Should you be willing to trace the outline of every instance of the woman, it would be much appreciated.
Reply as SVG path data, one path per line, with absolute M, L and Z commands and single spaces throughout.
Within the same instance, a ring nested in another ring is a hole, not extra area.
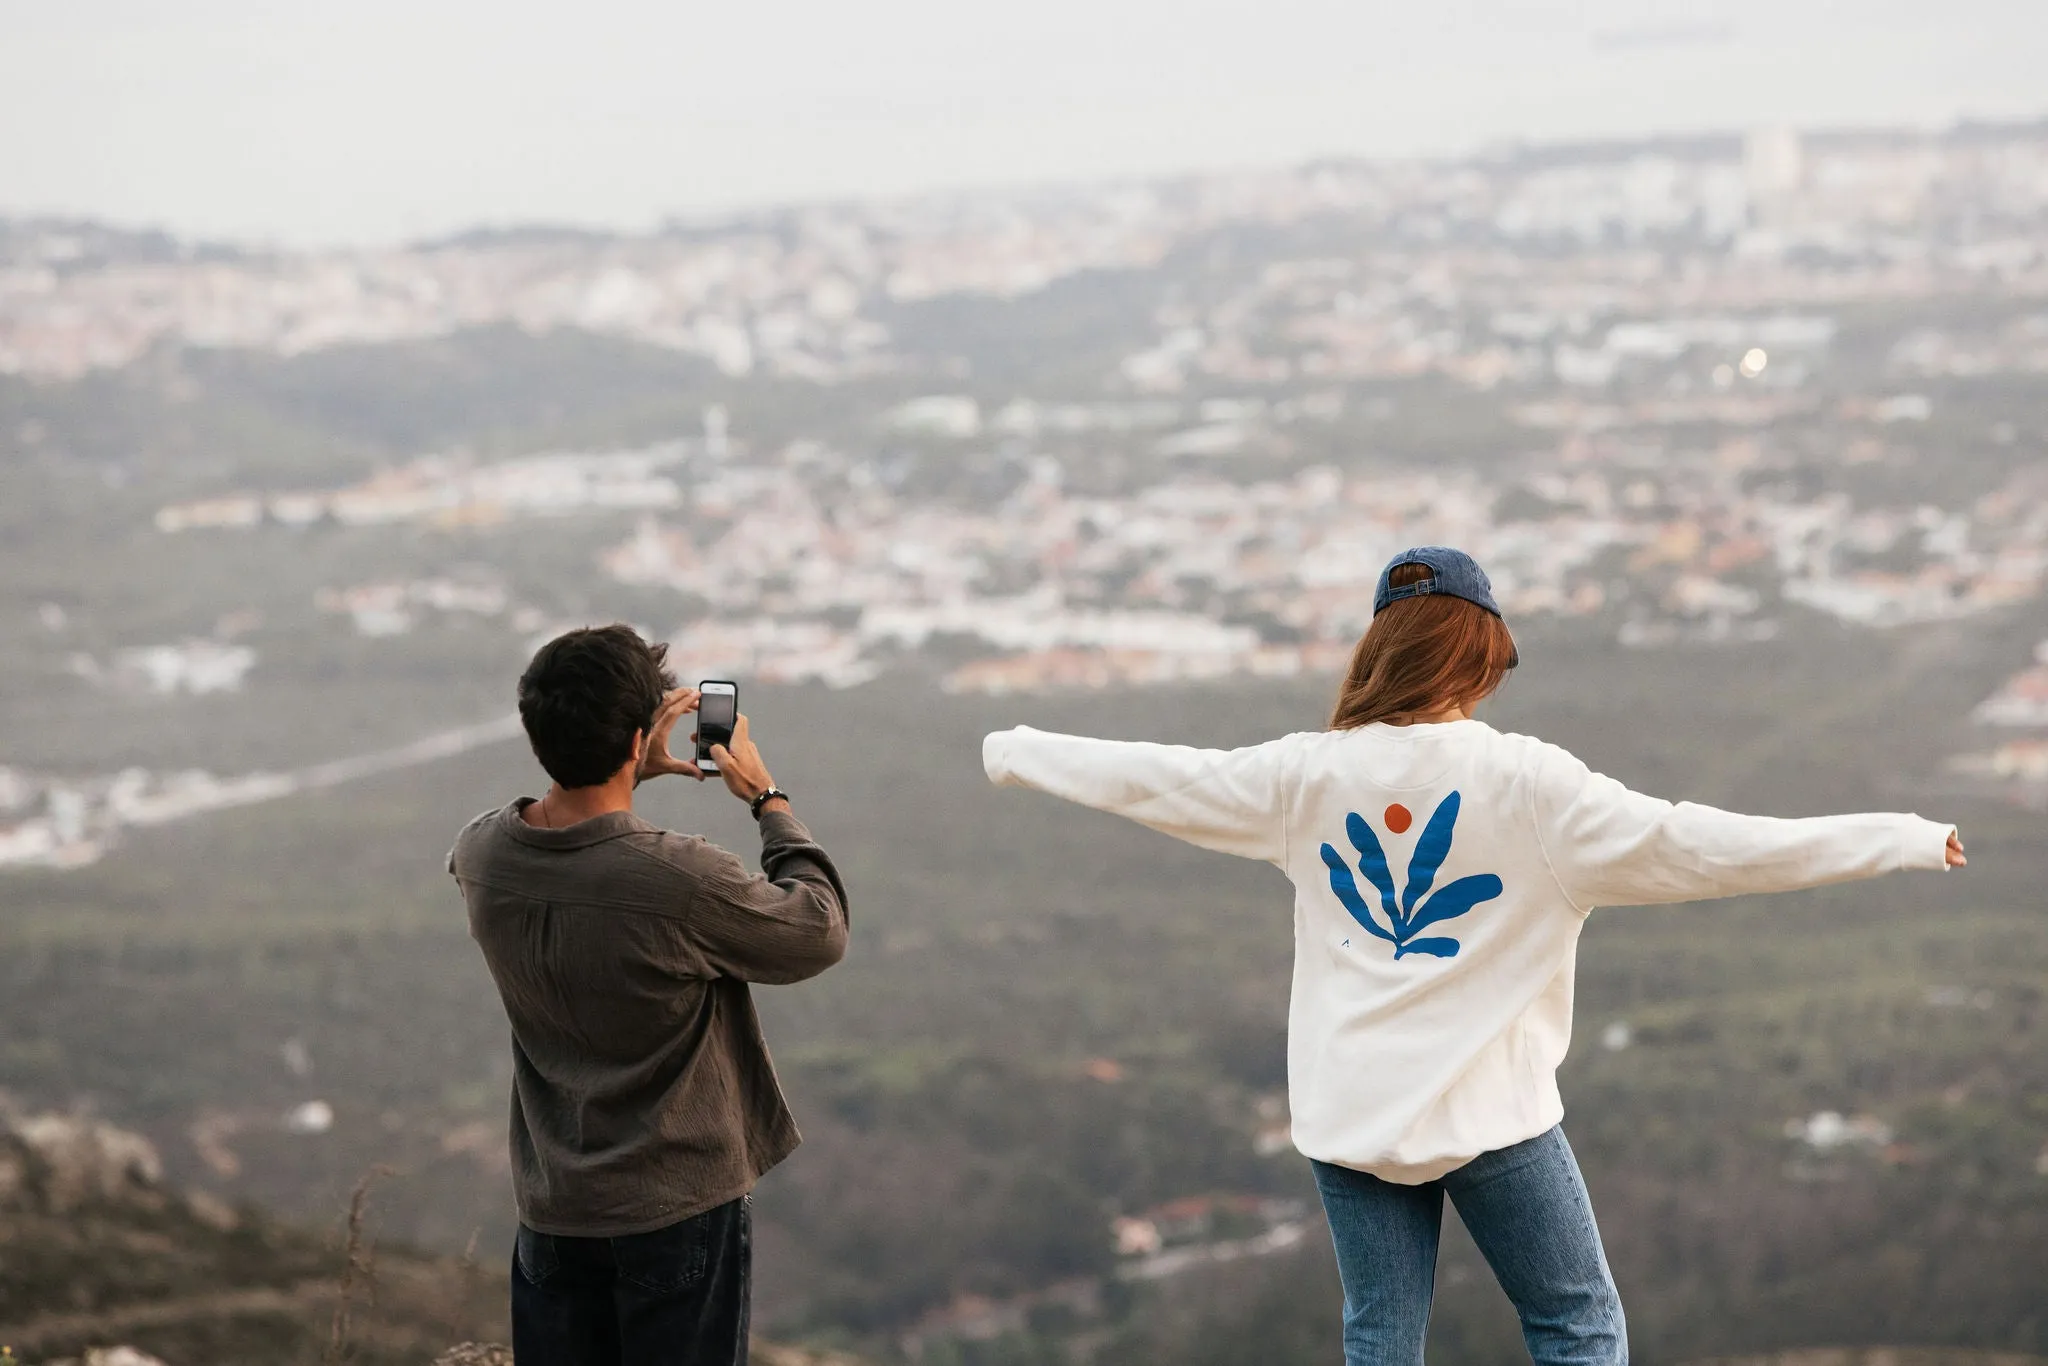
M 1294 1141 L 1311 1162 L 1333 1235 L 1345 1297 L 1346 1366 L 1405 1366 L 1422 1361 L 1444 1196 L 1448 1195 L 1518 1311 L 1536 1363 L 1625 1363 L 1624 1319 L 1577 1164 L 1559 1126 L 1563 1109 L 1554 1074 L 1569 1045 L 1576 940 L 1594 905 L 1660 903 L 1807 887 L 1905 869 L 1963 865 L 1956 829 L 1899 813 L 1774 820 L 1642 797 L 1545 742 L 1497 731 L 1470 716 L 1518 660 L 1486 575 L 1465 553 L 1426 546 L 1397 555 L 1378 579 L 1372 625 L 1358 645 L 1328 728 L 1229 752 L 1053 735 L 1021 727 L 986 737 L 983 760 L 992 782 L 1033 788 L 1127 817 L 1205 848 L 1273 862 L 1294 880 L 1296 945 L 1289 1031 L 1289 1082 Z

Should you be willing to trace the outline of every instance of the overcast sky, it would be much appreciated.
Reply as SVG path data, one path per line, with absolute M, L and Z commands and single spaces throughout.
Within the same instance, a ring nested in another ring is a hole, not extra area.
M 173 0 L 0 0 L 0 213 L 63 212 L 212 236 L 293 243 L 379 242 L 485 224 L 543 221 L 631 227 L 729 207 L 931 189 L 1283 163 L 1321 155 L 1399 155 L 1461 151 L 1507 138 L 1548 139 L 1767 125 L 1915 124 L 2048 115 L 2048 4 L 2040 0 L 1407 0 L 1230 0 L 776 0 L 538 5 L 521 0 Z

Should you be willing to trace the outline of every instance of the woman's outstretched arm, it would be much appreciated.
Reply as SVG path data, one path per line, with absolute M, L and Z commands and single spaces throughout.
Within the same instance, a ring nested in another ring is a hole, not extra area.
M 1201 847 L 1284 866 L 1287 846 L 1287 771 L 1294 737 L 1230 751 L 1085 738 L 1020 727 L 987 735 L 983 747 L 984 766 L 990 780 L 998 785 L 1027 787 L 1128 818 Z
M 1597 905 L 1653 904 L 1799 889 L 1908 869 L 1941 870 L 1962 860 L 1954 826 L 1899 813 L 1871 813 L 1792 819 L 1742 815 L 1692 803 L 1672 803 L 1633 792 L 1615 780 L 1594 772 L 1565 751 L 1545 744 L 1537 756 L 1533 797 L 1539 835 L 1561 887 L 1582 911 Z

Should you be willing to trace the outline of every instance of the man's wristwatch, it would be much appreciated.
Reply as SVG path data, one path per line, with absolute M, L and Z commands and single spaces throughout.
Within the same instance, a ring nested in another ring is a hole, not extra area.
M 777 787 L 771 785 L 752 799 L 749 804 L 750 812 L 755 819 L 759 820 L 764 806 L 769 801 L 778 798 L 788 801 L 788 794 Z

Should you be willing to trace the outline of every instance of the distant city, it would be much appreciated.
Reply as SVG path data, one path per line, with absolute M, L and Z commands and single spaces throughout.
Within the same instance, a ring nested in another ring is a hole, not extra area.
M 618 238 L 542 232 L 484 235 L 386 252 L 262 255 L 77 224 L 18 222 L 0 227 L 0 371 L 50 383 L 132 364 L 160 347 L 236 348 L 284 356 L 434 337 L 484 325 L 604 334 L 696 356 L 733 381 L 765 375 L 835 390 L 887 379 L 891 397 L 812 437 L 762 447 L 711 402 L 693 427 L 654 444 L 485 457 L 434 451 L 343 486 L 233 488 L 159 507 L 155 535 L 212 536 L 412 523 L 450 532 L 444 567 L 323 586 L 305 608 L 368 637 L 398 637 L 464 618 L 531 644 L 572 622 L 547 603 L 521 602 L 460 536 L 521 518 L 613 517 L 623 524 L 592 575 L 674 601 L 673 648 L 685 672 L 847 688 L 924 657 L 948 690 L 985 694 L 1339 672 L 1369 618 L 1372 581 L 1389 554 L 1410 543 L 1458 543 L 1486 563 L 1512 620 L 1586 618 L 1640 649 L 1769 640 L 1801 612 L 1877 630 L 1967 618 L 2037 599 L 2048 576 L 2048 429 L 1999 420 L 1965 439 L 1996 454 L 2001 474 L 1952 503 L 1898 497 L 1882 474 L 1920 461 L 1921 434 L 1969 424 L 1942 407 L 1941 386 L 1959 377 L 2048 375 L 2048 124 L 1923 134 L 1753 135 L 1424 164 L 1340 164 L 1167 183 L 804 210 L 724 227 Z M 1023 300 L 1090 272 L 1165 271 L 1219 233 L 1240 233 L 1248 262 L 1163 293 L 1139 332 L 1081 381 L 1004 390 L 901 344 L 889 310 L 949 296 Z M 86 862 L 116 827 L 269 796 L 286 778 L 119 775 L 82 788 L 0 770 L 0 864 Z M 225 629 L 209 639 L 137 644 L 69 665 L 95 687 L 192 694 L 241 688 L 262 648 Z M 1465 460 L 1317 458 L 1409 419 L 1416 396 L 1498 410 L 1513 459 L 1507 478 Z M 1977 716 L 2010 738 L 1956 760 L 1956 773 L 2041 802 L 2047 790 L 2048 661 L 2011 679 Z M 905 477 L 905 448 L 941 461 L 994 451 L 1010 474 L 981 500 Z M 1873 311 L 1988 293 L 2005 306 L 1892 327 L 1871 353 Z
M 1497 493 L 1473 473 L 1417 471 L 1367 478 L 1313 466 L 1285 479 L 1232 480 L 1189 472 L 1114 498 L 1066 493 L 1059 461 L 1044 457 L 1000 504 L 978 511 L 891 492 L 866 464 L 816 442 L 761 462 L 731 443 L 714 411 L 711 438 L 618 452 L 548 454 L 479 465 L 436 455 L 349 488 L 240 493 L 161 508 L 155 522 L 165 532 L 416 521 L 446 527 L 634 508 L 647 515 L 600 563 L 613 579 L 720 606 L 675 632 L 678 658 L 771 681 L 853 686 L 873 678 L 889 656 L 944 636 L 970 639 L 992 653 L 947 672 L 946 687 L 989 693 L 1335 668 L 1370 619 L 1371 586 L 1386 558 L 1408 544 L 1457 543 L 1483 559 L 1511 616 L 1587 616 L 1608 606 L 1603 556 L 1619 553 L 1629 571 L 1663 585 L 1620 625 L 1622 644 L 1766 637 L 1778 628 L 1765 603 L 1794 602 L 1855 625 L 1889 627 L 1972 615 L 2035 597 L 2048 573 L 2048 491 L 2037 470 L 1966 509 L 1858 506 L 1846 496 L 1800 497 L 1788 485 L 1750 479 L 1763 458 L 1755 441 L 1738 436 L 1655 469 L 1604 460 L 1602 446 L 1521 482 L 1544 506 L 1500 509 Z M 335 588 L 318 599 L 368 635 L 400 634 L 431 612 L 500 616 L 527 635 L 555 627 L 532 609 L 513 610 L 499 586 L 437 580 Z M 1341 396 L 1313 394 L 1297 405 L 1251 399 L 1109 405 L 1067 421 L 1172 428 L 1155 446 L 1220 431 L 1239 443 L 1338 415 Z M 983 430 L 972 398 L 930 395 L 892 409 L 889 420 L 969 441 Z M 201 690 L 225 669 L 212 649 L 187 666 L 157 665 L 156 675 Z M 996 425 L 1024 429 L 1040 416 L 1021 400 L 995 414 Z M 1630 425 L 1656 425 L 1661 399 L 1628 410 Z M 1909 568 L 1868 568 L 1878 555 L 1911 562 Z
M 2048 197 L 2048 124 L 1924 134 L 1842 134 L 1807 139 L 1789 128 L 1667 145 L 1547 150 L 1489 161 L 1323 164 L 1292 170 L 1016 196 L 998 194 L 804 210 L 761 221 L 629 238 L 546 232 L 487 234 L 396 250 L 277 255 L 31 219 L 0 228 L 0 372 L 58 379 L 130 363 L 162 342 L 292 353 L 435 336 L 500 322 L 538 333 L 570 327 L 701 355 L 735 377 L 761 371 L 824 382 L 887 371 L 900 362 L 876 305 L 967 293 L 1017 298 L 1081 272 L 1153 267 L 1197 235 L 1223 225 L 1294 226 L 1337 214 L 1374 249 L 1362 255 L 1278 259 L 1232 297 L 1161 312 L 1158 345 L 1129 356 L 1123 370 L 1134 389 L 1175 392 L 1196 375 L 1249 384 L 1442 373 L 1479 387 L 1552 378 L 1572 388 L 1598 387 L 1623 369 L 1714 347 L 1731 368 L 1710 368 L 1723 391 L 1748 345 L 1824 346 L 1831 332 L 1825 318 L 1758 324 L 1753 314 L 1931 294 L 1992 280 L 2034 296 L 2048 279 L 2041 220 Z M 1977 373 L 2048 368 L 2048 335 L 2036 317 L 1987 335 L 1908 337 L 1895 358 L 1902 373 Z

